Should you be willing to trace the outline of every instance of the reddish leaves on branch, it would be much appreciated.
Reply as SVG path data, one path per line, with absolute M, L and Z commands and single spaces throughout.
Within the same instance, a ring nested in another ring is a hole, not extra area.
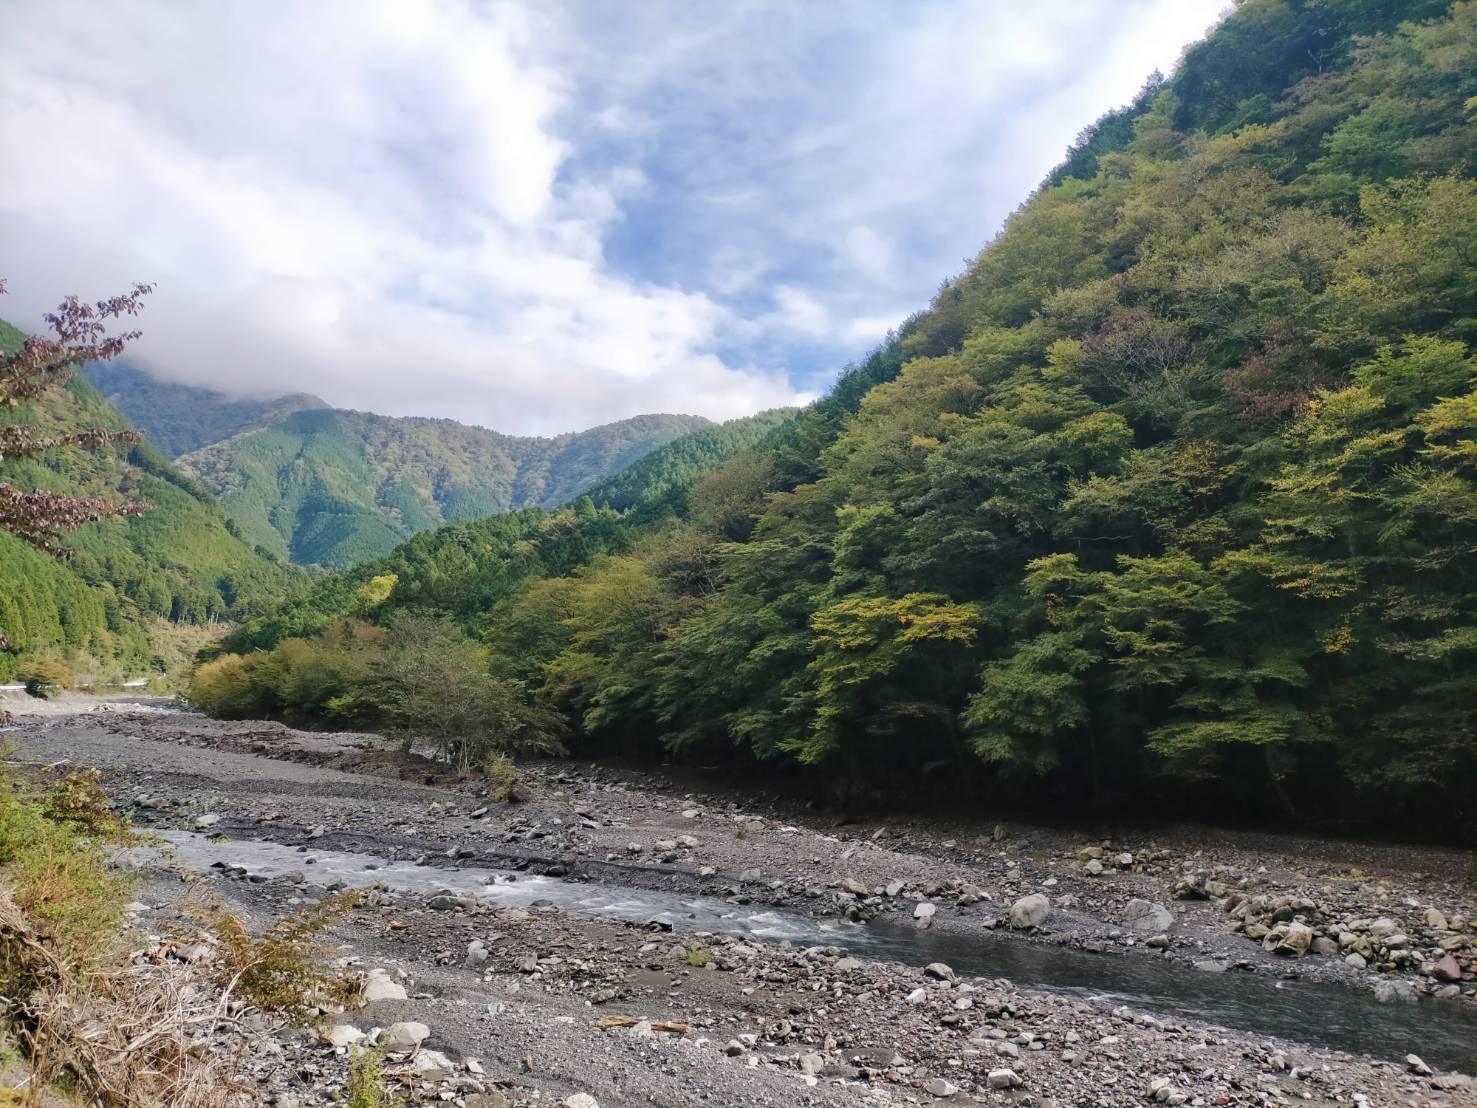
M 42 489 L 25 492 L 0 481 L 0 527 L 45 551 L 64 559 L 69 558 L 72 552 L 60 544 L 58 538 L 60 532 L 74 530 L 84 524 L 116 516 L 136 516 L 148 510 L 148 505 L 136 503 L 118 504 L 105 499 L 72 497 Z
M 71 295 L 45 318 L 55 337 L 29 336 L 18 351 L 0 354 L 0 407 L 13 407 L 66 383 L 79 363 L 113 359 L 141 334 L 136 329 L 109 335 L 109 321 L 137 315 L 153 285 L 136 284 L 129 293 L 88 304 Z M 74 497 L 45 490 L 23 491 L 0 481 L 0 528 L 53 555 L 66 559 L 72 553 L 59 542 L 59 534 L 105 518 L 138 515 L 149 507 L 138 503 L 117 504 L 103 499 Z M 98 449 L 113 442 L 137 442 L 138 432 L 92 428 L 57 436 L 42 436 L 29 424 L 0 427 L 0 459 L 34 456 L 64 446 Z M 4 280 L 0 280 L 0 294 L 6 291 Z

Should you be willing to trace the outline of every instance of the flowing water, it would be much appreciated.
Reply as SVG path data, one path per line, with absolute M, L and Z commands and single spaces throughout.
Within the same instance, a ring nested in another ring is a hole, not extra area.
M 1212 973 L 1154 957 L 1104 954 L 1047 946 L 987 931 L 963 933 L 913 927 L 910 920 L 884 916 L 867 925 L 819 922 L 798 914 L 741 906 L 726 901 L 487 869 L 426 867 L 362 854 L 297 848 L 251 840 L 213 840 L 192 832 L 161 832 L 177 862 L 198 870 L 221 862 L 269 878 L 299 872 L 319 886 L 339 881 L 352 888 L 379 883 L 398 891 L 430 894 L 444 890 L 471 894 L 488 903 L 510 906 L 550 905 L 572 913 L 640 922 L 661 920 L 674 928 L 844 948 L 870 957 L 921 966 L 940 960 L 961 974 L 1008 978 L 1017 984 L 1261 1034 L 1279 1039 L 1390 1059 L 1416 1052 L 1432 1066 L 1477 1073 L 1477 1008 L 1465 1003 L 1424 999 L 1414 1004 L 1379 1004 L 1371 993 L 1334 984 L 1284 980 L 1235 971 Z

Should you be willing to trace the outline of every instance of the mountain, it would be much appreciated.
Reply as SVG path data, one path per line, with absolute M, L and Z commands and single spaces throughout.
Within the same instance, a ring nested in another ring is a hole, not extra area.
M 1091 128 L 981 254 L 826 397 L 716 467 L 694 472 L 655 515 L 586 503 L 551 515 L 531 511 L 420 535 L 371 567 L 323 581 L 244 629 L 236 645 L 258 647 L 350 614 L 386 622 L 404 610 L 443 614 L 486 641 L 503 672 L 564 713 L 586 748 L 773 763 L 857 802 L 917 796 L 1153 819 L 1189 814 L 1347 825 L 1396 819 L 1470 842 L 1477 782 L 1477 228 L 1477 2 L 1245 0 L 1165 79 Z
M 292 562 L 340 568 L 384 554 L 411 535 L 453 520 L 476 518 L 528 505 L 554 506 L 571 500 L 592 484 L 620 470 L 666 442 L 709 423 L 704 418 L 678 415 L 646 415 L 555 438 L 521 438 L 444 420 L 384 416 L 336 409 L 296 411 L 266 427 L 250 430 L 181 457 L 178 461 L 218 495 L 228 515 L 250 541 Z
M 151 669 L 161 648 L 152 632 L 160 622 L 199 626 L 239 616 L 288 591 L 299 572 L 283 566 L 239 538 L 210 493 L 144 442 L 92 451 L 67 449 L 52 452 L 40 460 L 0 461 L 0 479 L 18 486 L 147 503 L 152 509 L 139 517 L 88 524 L 66 539 L 74 557 L 62 563 L 0 531 L 0 636 L 8 645 L 0 651 L 0 679 L 9 679 L 28 658 L 51 654 L 84 668 L 132 674 Z M 11 410 L 0 410 L 0 424 L 33 422 L 44 436 L 89 427 L 120 430 L 130 424 L 80 375 L 64 387 Z M 24 338 L 20 331 L 0 322 L 0 348 L 16 349 Z
M 159 380 L 124 360 L 87 365 L 85 373 L 106 400 L 115 407 L 165 455 L 174 458 L 250 430 L 268 426 L 297 411 L 322 409 L 329 406 L 319 398 L 302 393 L 266 399 L 235 399 L 213 389 Z

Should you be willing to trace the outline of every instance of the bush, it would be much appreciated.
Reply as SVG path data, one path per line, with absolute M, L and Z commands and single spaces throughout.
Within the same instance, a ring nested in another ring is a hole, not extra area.
M 482 773 L 487 782 L 486 797 L 501 803 L 511 803 L 518 800 L 517 787 L 519 779 L 513 760 L 505 754 L 491 753 L 486 756 L 482 765 Z
M 220 943 L 219 955 L 212 963 L 219 984 L 264 1011 L 279 1013 L 297 1022 L 307 1021 L 325 1004 L 351 1002 L 359 988 L 356 980 L 324 970 L 325 955 L 317 936 L 359 902 L 361 893 L 348 890 L 317 905 L 310 905 L 279 921 L 259 938 L 254 938 L 239 917 L 230 912 L 217 912 L 209 922 Z
M 30 695 L 41 698 L 47 698 L 72 684 L 74 676 L 70 667 L 60 659 L 52 656 L 38 656 L 22 662 L 19 675 Z

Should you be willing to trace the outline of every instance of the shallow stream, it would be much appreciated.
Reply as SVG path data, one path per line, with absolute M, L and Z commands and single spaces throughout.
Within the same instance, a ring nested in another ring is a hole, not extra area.
M 1434 1067 L 1477 1073 L 1477 1008 L 1467 1003 L 1423 999 L 1417 1003 L 1381 1004 L 1369 992 L 1332 984 L 1279 979 L 1232 970 L 1216 974 L 1148 955 L 1102 954 L 1040 944 L 989 931 L 963 933 L 915 928 L 907 918 L 884 916 L 867 925 L 819 922 L 802 915 L 703 898 L 488 869 L 429 867 L 356 853 L 310 850 L 253 840 L 210 839 L 190 831 L 161 832 L 177 862 L 199 871 L 221 862 L 269 878 L 298 873 L 319 886 L 341 881 L 350 888 L 380 883 L 396 891 L 430 894 L 444 890 L 473 894 L 487 903 L 523 907 L 550 905 L 572 913 L 640 922 L 660 920 L 677 928 L 849 949 L 867 957 L 917 965 L 943 961 L 960 974 L 1007 978 L 1020 985 L 1256 1033 L 1279 1039 L 1393 1060 L 1414 1052 Z

